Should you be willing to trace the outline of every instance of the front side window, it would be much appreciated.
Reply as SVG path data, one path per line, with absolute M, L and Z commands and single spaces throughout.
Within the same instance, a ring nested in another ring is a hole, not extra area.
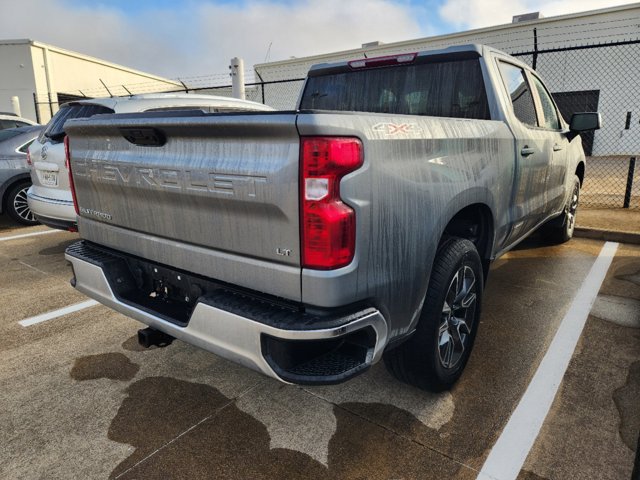
M 540 80 L 533 74 L 533 82 L 539 96 L 541 103 L 544 116 L 544 127 L 550 129 L 556 130 L 561 128 L 559 119 L 556 108 L 547 90 Z
M 523 70 L 519 67 L 503 62 L 499 62 L 501 74 L 510 97 L 515 116 L 524 124 L 532 126 L 538 126 L 534 101 Z

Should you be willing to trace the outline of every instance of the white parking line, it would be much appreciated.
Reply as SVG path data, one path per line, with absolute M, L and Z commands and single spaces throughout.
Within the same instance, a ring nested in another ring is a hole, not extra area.
M 619 245 L 613 242 L 606 242 L 599 255 L 581 286 L 559 327 L 554 338 L 527 389 L 485 462 L 477 479 L 511 480 L 516 479 L 537 437 L 558 390 L 599 290 Z
M 34 232 L 33 233 L 17 235 L 6 237 L 0 237 L 0 242 L 4 241 L 13 240 L 17 239 L 30 237 L 35 236 L 61 232 L 61 230 L 57 230 L 51 229 L 50 230 Z
M 42 314 L 22 320 L 18 322 L 21 326 L 26 327 L 62 316 L 97 305 L 99 303 L 94 300 L 89 300 L 80 303 Z

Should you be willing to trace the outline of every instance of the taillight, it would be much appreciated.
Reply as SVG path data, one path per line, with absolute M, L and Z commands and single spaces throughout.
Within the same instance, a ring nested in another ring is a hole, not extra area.
M 301 137 L 301 228 L 302 262 L 303 267 L 317 269 L 333 269 L 347 265 L 352 261 L 355 250 L 355 211 L 344 203 L 340 197 L 340 181 L 344 176 L 360 167 L 363 163 L 362 145 L 359 139 L 343 137 Z
M 31 156 L 29 150 L 30 149 L 27 149 L 26 160 L 28 165 L 30 166 L 34 165 L 32 163 Z
M 75 210 L 77 215 L 79 215 L 79 211 L 74 182 L 73 177 L 70 160 L 70 156 L 69 137 L 65 135 L 64 139 L 65 159 L 65 166 L 68 170 L 69 180 L 72 197 Z

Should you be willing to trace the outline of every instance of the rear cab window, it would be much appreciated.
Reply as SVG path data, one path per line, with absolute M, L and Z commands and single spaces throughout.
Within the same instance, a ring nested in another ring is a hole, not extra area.
M 62 105 L 60 109 L 48 123 L 39 140 L 42 144 L 45 140 L 49 140 L 53 143 L 59 143 L 63 141 L 64 135 L 64 126 L 67 120 L 79 118 L 86 118 L 98 114 L 103 114 L 114 113 L 113 109 L 95 104 L 71 104 Z
M 489 108 L 479 58 L 466 59 L 432 60 L 426 55 L 419 64 L 397 65 L 327 73 L 308 77 L 299 108 L 305 110 L 323 110 L 402 114 L 471 119 L 490 119 Z

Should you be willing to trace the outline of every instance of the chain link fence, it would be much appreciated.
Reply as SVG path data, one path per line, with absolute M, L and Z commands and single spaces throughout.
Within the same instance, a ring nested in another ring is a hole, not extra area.
M 581 196 L 581 206 L 597 208 L 640 208 L 640 168 L 635 167 L 636 160 L 640 155 L 640 90 L 638 78 L 638 66 L 640 62 L 640 40 L 557 48 L 539 49 L 535 43 L 532 51 L 516 51 L 503 44 L 501 48 L 538 71 L 548 86 L 564 118 L 569 121 L 574 112 L 599 111 L 603 116 L 603 129 L 582 135 L 583 147 L 587 156 L 587 170 Z M 246 99 L 266 104 L 279 110 L 294 110 L 304 82 L 304 77 L 271 81 L 258 81 L 245 84 Z M 232 89 L 230 84 L 208 86 L 202 82 L 192 87 L 182 82 L 184 88 L 170 91 L 227 96 L 232 96 Z M 85 97 L 81 95 L 58 93 L 56 102 L 52 102 L 50 98 L 34 95 L 37 111 L 50 111 L 52 115 L 59 104 Z

